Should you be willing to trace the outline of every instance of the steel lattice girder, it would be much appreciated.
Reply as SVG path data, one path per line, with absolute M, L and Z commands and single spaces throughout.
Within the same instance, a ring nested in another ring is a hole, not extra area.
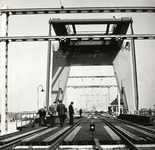
M 66 14 L 81 13 L 154 13 L 155 11 L 155 7 L 75 7 L 77 8 L 73 7 L 75 8 L 38 8 L 20 9 L 0 9 L 0 13 L 7 13 L 11 15 L 25 15 L 42 14 L 63 14 L 68 13 Z
M 129 34 L 125 35 L 92 35 L 86 36 L 88 35 L 83 35 L 77 36 L 79 35 L 73 36 L 75 35 L 69 36 L 71 35 L 67 36 L 14 36 L 0 37 L 0 41 L 18 42 L 24 42 L 29 41 L 27 42 L 34 41 L 54 41 L 56 40 L 60 41 L 64 41 L 68 39 L 75 41 L 91 41 L 89 40 L 100 41 L 106 39 L 110 39 L 115 38 L 117 40 L 123 40 L 125 39 L 129 40 L 133 39 L 138 40 L 154 40 L 155 38 L 155 34 L 137 34 L 131 35 L 133 34 Z

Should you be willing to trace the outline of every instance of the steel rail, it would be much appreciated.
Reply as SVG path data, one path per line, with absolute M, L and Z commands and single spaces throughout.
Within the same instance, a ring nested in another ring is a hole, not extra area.
M 30 136 L 31 136 L 44 130 L 46 129 L 42 129 L 42 130 L 37 131 L 29 134 L 25 136 L 19 138 L 8 143 L 1 146 L 0 147 L 1 150 L 5 149 L 3 150 L 5 150 L 18 144 L 23 140 L 29 137 Z
M 151 133 L 155 135 L 155 130 L 154 130 L 150 128 L 148 128 L 144 126 L 134 123 L 124 120 L 116 118 L 118 119 L 116 120 L 118 120 L 125 123 L 138 128 L 139 129 L 141 129 L 147 132 Z
M 80 124 L 85 118 L 83 118 L 80 120 L 75 124 L 66 132 L 62 135 L 61 136 L 61 137 L 51 144 L 46 150 L 52 150 L 58 148 L 58 147 L 67 136 Z
M 0 9 L 0 13 L 7 13 L 11 15 L 27 15 L 44 14 L 63 14 L 83 13 L 154 13 L 155 11 L 155 7 L 73 7 L 75 8 L 71 7 L 66 8 L 60 7 L 62 8 L 32 8 L 14 9 Z
M 13 42 L 24 42 L 41 41 L 53 41 L 57 40 L 61 42 L 65 42 L 66 40 L 81 41 L 79 40 L 88 41 L 94 41 L 109 40 L 113 39 L 118 40 L 122 40 L 126 39 L 129 40 L 133 39 L 138 40 L 154 40 L 155 38 L 155 34 L 137 34 L 131 35 L 133 34 L 128 34 L 126 35 L 72 35 L 62 36 L 64 35 L 60 36 L 14 36 L 0 37 L 0 42 L 4 41 Z
M 104 119 L 99 117 L 104 123 L 108 126 L 119 136 L 120 136 L 120 137 L 123 142 L 129 149 L 130 150 L 141 150 L 139 148 L 135 146 L 135 144 L 122 134 L 122 132 L 110 123 L 105 120 Z
M 24 138 L 23 139 L 19 139 L 14 141 L 1 146 L 0 147 L 1 150 L 5 149 L 4 150 L 6 149 L 14 146 L 21 142 Z

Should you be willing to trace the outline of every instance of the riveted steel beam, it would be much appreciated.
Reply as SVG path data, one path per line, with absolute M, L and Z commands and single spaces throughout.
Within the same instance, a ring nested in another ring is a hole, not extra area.
M 83 35 L 67 36 L 14 36 L 0 37 L 0 43 L 1 41 L 18 42 L 23 42 L 40 41 L 53 41 L 57 40 L 62 42 L 66 42 L 64 41 L 71 39 L 69 40 L 78 41 L 89 41 L 91 40 L 96 41 L 109 40 L 107 39 L 112 40 L 110 39 L 115 38 L 117 40 L 122 40 L 126 39 L 129 40 L 133 39 L 138 40 L 154 40 L 155 38 L 155 34 L 137 34 L 131 35 L 133 34 L 123 35 L 104 35 L 98 34 L 100 35 Z
M 67 78 L 115 78 L 115 76 L 70 76 Z
M 155 7 L 73 7 L 75 8 L 70 7 L 70 8 L 38 8 L 14 9 L 8 9 L 4 10 L 0 9 L 0 13 L 9 13 L 11 15 L 27 15 L 44 14 L 64 14 L 83 13 L 154 13 L 155 11 Z
M 67 88 L 106 88 L 115 87 L 119 87 L 116 85 L 77 85 L 75 86 L 67 86 Z

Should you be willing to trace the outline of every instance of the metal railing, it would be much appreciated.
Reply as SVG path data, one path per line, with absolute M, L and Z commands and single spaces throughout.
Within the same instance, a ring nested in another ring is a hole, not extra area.
M 155 116 L 155 110 L 138 110 L 140 111 L 135 111 L 134 114 L 142 115 L 146 115 L 147 116 L 148 115 Z
M 37 114 L 36 112 L 23 112 L 21 113 L 16 113 L 15 117 L 16 125 L 16 129 L 19 127 L 26 126 L 30 125 L 33 121 L 34 123 L 35 118 L 36 120 Z

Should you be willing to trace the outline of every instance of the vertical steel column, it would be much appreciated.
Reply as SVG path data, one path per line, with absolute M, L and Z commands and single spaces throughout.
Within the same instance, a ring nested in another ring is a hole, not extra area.
M 139 109 L 139 104 L 138 89 L 138 84 L 137 73 L 136 58 L 135 46 L 135 42 L 134 39 L 131 39 L 131 48 L 132 46 L 131 50 L 132 56 L 132 61 L 133 73 L 133 77 L 134 91 L 133 89 L 135 98 L 135 103 L 136 111 L 140 110 Z M 131 29 L 131 33 L 133 36 L 134 33 L 132 23 L 130 23 Z
M 92 108 L 94 109 L 94 99 L 93 90 L 93 86 L 92 88 L 92 105 L 93 107 Z
M 59 94 L 57 95 L 59 95 L 58 99 L 61 100 L 62 100 L 62 83 L 61 85 L 62 81 L 63 80 L 59 80 L 58 85 L 59 92 L 58 90 Z
M 0 97 L 1 113 L 1 135 L 6 134 L 8 130 L 8 121 L 7 117 L 8 113 L 8 41 L 1 41 L 0 46 Z M 8 18 L 9 14 L 7 13 L 2 13 L 1 16 L 2 16 L 1 19 L 1 36 L 8 36 Z M 2 9 L 7 9 L 7 6 L 3 4 Z
M 123 98 L 123 96 L 121 92 L 121 86 L 120 86 L 118 78 L 116 72 L 114 64 L 113 65 L 114 73 L 116 78 L 117 86 L 118 93 L 117 96 L 117 100 L 118 98 L 120 99 L 121 98 L 125 104 L 124 100 L 125 101 Z M 120 100 L 118 100 L 118 107 L 120 107 Z M 118 96 L 119 93 L 119 97 Z M 126 107 L 126 109 L 127 109 L 127 108 Z
M 125 79 L 121 79 L 121 83 L 122 91 L 121 93 L 122 95 L 126 93 L 123 91 L 125 91 L 124 87 L 125 89 L 125 84 L 124 83 Z M 127 107 L 125 111 L 129 109 Z M 126 102 L 126 100 L 124 101 Z M 128 104 L 124 104 L 126 105 Z M 124 111 L 124 110 L 123 109 L 123 111 Z
M 68 80 L 69 75 L 70 71 L 70 65 L 68 71 L 66 78 L 67 78 L 65 82 L 64 80 L 65 84 L 64 82 L 64 87 L 62 93 L 63 91 L 62 96 L 62 101 L 64 99 L 65 95 L 66 93 L 67 95 L 66 91 Z M 67 69 L 67 67 L 66 67 L 63 69 Z M 68 104 L 66 102 L 63 103 Z
M 105 95 L 106 99 L 106 111 L 108 108 L 108 99 L 107 95 Z
M 74 100 L 74 108 L 77 108 L 76 102 L 77 104 L 77 97 L 76 99 L 77 91 L 75 86 L 74 89 L 74 95 L 75 93 Z
M 46 112 L 48 112 L 49 102 L 51 95 L 51 87 L 52 83 L 51 85 L 52 80 L 52 76 L 51 78 L 52 73 L 52 69 L 53 55 L 53 50 L 51 50 L 51 41 L 48 41 L 48 45 L 47 58 L 47 67 L 46 82 Z M 51 18 L 49 21 L 49 36 L 51 36 Z
M 110 102 L 110 86 L 108 86 L 108 104 L 107 104 L 109 108 Z
M 65 99 L 64 98 L 64 103 L 67 107 L 68 106 L 67 102 L 68 98 L 68 89 L 66 85 L 64 97 Z
M 121 87 L 117 76 L 116 71 L 114 64 L 113 63 L 113 68 L 116 80 L 117 84 L 118 92 L 119 92 L 122 99 L 123 99 L 122 95 L 121 94 Z
M 118 115 L 120 115 L 120 96 L 119 91 L 117 95 L 118 105 Z

